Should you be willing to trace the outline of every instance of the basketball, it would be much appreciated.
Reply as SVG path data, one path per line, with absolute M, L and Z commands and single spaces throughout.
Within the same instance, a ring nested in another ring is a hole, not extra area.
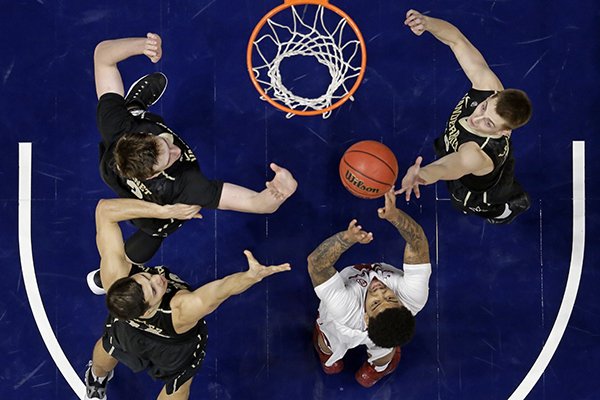
M 350 193 L 360 198 L 373 199 L 381 197 L 394 185 L 398 175 L 398 164 L 396 158 L 391 150 L 383 144 L 376 141 L 367 140 L 356 143 L 347 149 L 340 162 L 339 168 L 339 172 L 342 183 Z

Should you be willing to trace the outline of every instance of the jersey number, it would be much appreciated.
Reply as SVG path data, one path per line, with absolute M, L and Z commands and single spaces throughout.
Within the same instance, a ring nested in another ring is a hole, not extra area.
M 143 199 L 143 195 L 141 189 L 136 185 L 134 181 L 128 179 L 127 182 L 126 180 L 128 186 L 131 188 L 131 192 L 139 199 Z

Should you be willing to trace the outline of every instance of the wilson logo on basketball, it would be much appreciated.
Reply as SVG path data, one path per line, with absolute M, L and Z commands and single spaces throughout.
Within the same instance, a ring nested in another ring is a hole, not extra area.
M 386 146 L 376 141 L 367 140 L 356 143 L 348 148 L 340 160 L 339 169 L 339 173 L 340 179 L 348 191 L 355 196 L 365 199 L 374 199 L 383 196 L 394 184 L 397 178 L 398 168 L 397 161 L 392 151 Z
M 364 182 L 360 180 L 353 174 L 348 170 L 345 173 L 345 177 L 347 181 L 351 184 L 355 186 L 362 191 L 369 193 L 379 193 L 380 191 L 379 189 L 372 187 L 366 186 Z

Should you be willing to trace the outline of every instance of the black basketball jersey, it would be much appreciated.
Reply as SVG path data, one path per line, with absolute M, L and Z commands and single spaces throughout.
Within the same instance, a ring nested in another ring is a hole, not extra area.
M 169 128 L 161 122 L 151 122 L 139 120 L 143 122 L 137 127 L 137 131 L 142 131 L 150 135 L 158 135 L 162 133 L 168 133 L 172 135 L 174 144 L 181 149 L 181 156 L 175 163 L 156 177 L 152 179 L 141 181 L 135 178 L 131 179 L 122 177 L 117 173 L 114 164 L 113 151 L 115 143 L 113 143 L 102 153 L 100 167 L 101 178 L 121 197 L 131 197 L 163 205 L 173 203 L 185 190 L 186 174 L 191 172 L 200 173 L 200 169 L 193 151 L 182 139 Z
M 459 123 L 460 119 L 470 116 L 479 104 L 495 93 L 494 91 L 482 91 L 472 88 L 459 102 L 452 113 L 447 123 L 443 135 L 436 139 L 434 145 L 437 156 L 441 158 L 446 155 L 456 152 L 461 145 L 468 142 L 474 142 L 489 156 L 493 163 L 494 167 L 490 173 L 482 176 L 476 176 L 472 174 L 466 175 L 459 179 L 464 186 L 473 191 L 484 191 L 489 189 L 498 182 L 502 174 L 503 167 L 510 154 L 511 143 L 509 138 L 505 136 L 498 138 L 486 137 L 477 135 L 470 132 Z
M 161 205 L 179 203 L 200 205 L 204 208 L 216 209 L 220 199 L 223 183 L 216 180 L 209 180 L 203 175 L 193 151 L 178 135 L 165 125 L 161 117 L 157 115 L 146 113 L 144 118 L 132 116 L 127 110 L 122 96 L 114 93 L 107 93 L 99 99 L 97 114 L 97 125 L 102 137 L 100 145 L 100 175 L 104 182 L 121 197 L 141 199 Z M 157 136 L 164 133 L 172 135 L 174 144 L 181 149 L 181 156 L 174 164 L 154 178 L 143 181 L 121 177 L 116 171 L 114 156 L 114 148 L 118 139 L 128 132 L 140 133 Z
M 176 275 L 170 272 L 168 268 L 162 266 L 152 267 L 147 267 L 133 264 L 130 276 L 141 272 L 145 272 L 154 275 L 159 274 L 164 275 L 168 282 L 166 291 L 156 312 L 151 318 L 138 318 L 124 321 L 130 326 L 151 335 L 165 339 L 186 341 L 191 336 L 197 335 L 197 329 L 192 329 L 182 334 L 176 333 L 173 324 L 170 302 L 174 295 L 181 290 L 191 290 L 190 286 Z M 201 319 L 197 326 L 205 323 Z

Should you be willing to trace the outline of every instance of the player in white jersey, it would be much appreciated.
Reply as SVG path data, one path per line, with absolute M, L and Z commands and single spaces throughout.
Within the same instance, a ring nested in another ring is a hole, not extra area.
M 347 350 L 362 345 L 366 345 L 369 358 L 354 375 L 361 386 L 370 387 L 382 378 L 395 370 L 400 359 L 400 347 L 410 341 L 415 331 L 415 316 L 424 306 L 428 297 L 428 287 L 431 268 L 427 239 L 422 228 L 409 216 L 395 206 L 395 196 L 393 188 L 385 196 L 385 207 L 378 209 L 378 216 L 394 225 L 405 240 L 403 271 L 383 263 L 355 265 L 347 267 L 338 273 L 334 265 L 341 255 L 355 243 L 368 244 L 373 240 L 373 234 L 362 229 L 355 219 L 351 221 L 347 230 L 337 233 L 320 244 L 308 257 L 308 270 L 316 293 L 321 301 L 313 335 L 313 341 L 323 369 L 328 374 L 340 373 L 343 368 L 343 358 Z

